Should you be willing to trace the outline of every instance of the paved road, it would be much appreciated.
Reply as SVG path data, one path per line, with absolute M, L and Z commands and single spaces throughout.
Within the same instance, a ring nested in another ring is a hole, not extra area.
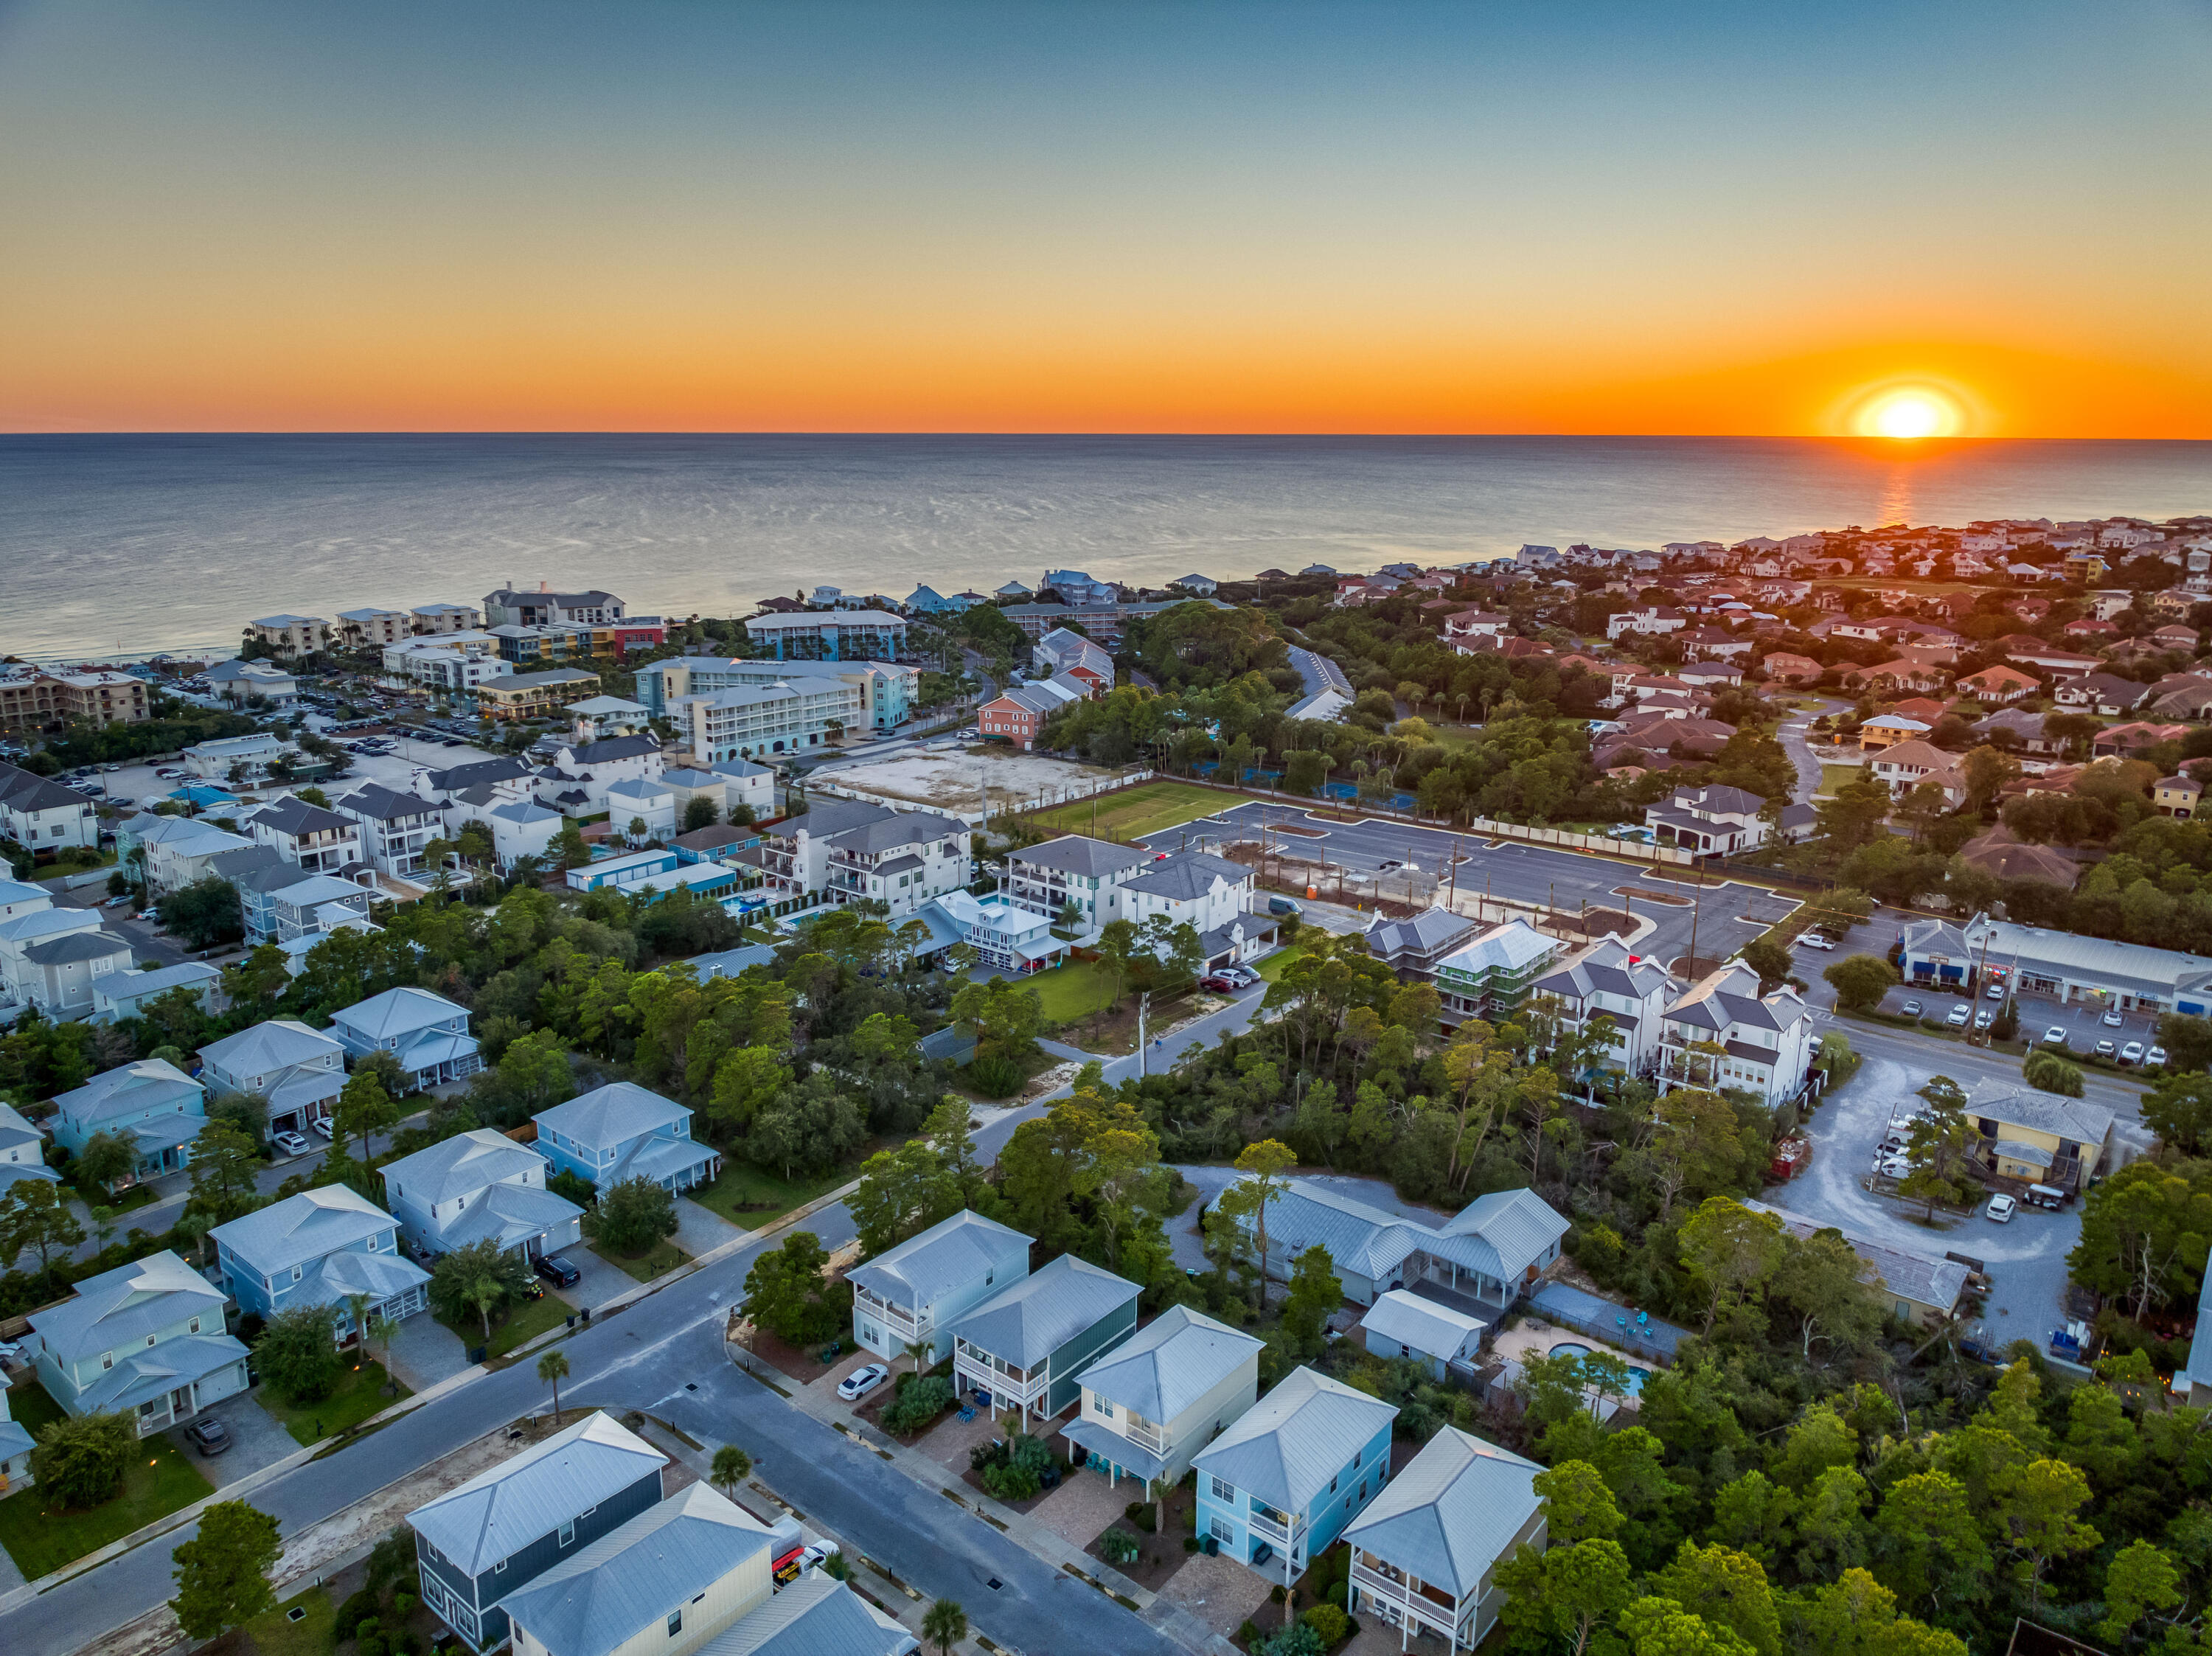
M 1847 703 L 1823 699 L 1814 709 L 1796 711 L 1778 725 L 1777 737 L 1796 770 L 1797 785 L 1792 795 L 1793 804 L 1808 804 L 1820 786 L 1823 763 L 1808 745 L 1808 734 L 1810 721 L 1824 714 L 1840 711 Z
M 1426 874 L 1447 869 L 1455 851 L 1460 856 L 1455 888 L 1461 900 L 1486 894 L 1512 903 L 1551 907 L 1569 913 L 1583 907 L 1621 909 L 1656 924 L 1638 949 L 1670 961 L 1692 951 L 1708 958 L 1725 958 L 1796 907 L 1796 901 L 1734 882 L 1699 881 L 1601 856 L 1374 819 L 1343 822 L 1312 813 L 1303 805 L 1249 802 L 1212 816 L 1141 838 L 1138 842 L 1157 850 L 1213 846 L 1255 834 L 1260 824 L 1292 823 L 1318 831 L 1316 835 L 1285 836 L 1283 843 L 1354 872 L 1371 873 L 1384 861 L 1409 860 Z M 1620 893 L 1622 887 L 1667 894 L 1679 901 L 1667 904 Z
M 763 1242 L 746 1248 L 571 1338 L 563 1346 L 573 1371 L 565 1390 L 584 1403 L 661 1414 L 703 1440 L 743 1443 L 781 1494 L 927 1593 L 955 1597 L 994 1635 L 1034 1656 L 1083 1650 L 1165 1656 L 1176 1647 L 1145 1623 L 1037 1560 L 1008 1538 L 824 1428 L 728 1364 L 720 1343 L 726 1317 Z M 531 1363 L 477 1379 L 409 1414 L 364 1441 L 283 1475 L 251 1495 L 291 1534 L 546 1401 Z M 0 1615 L 0 1646 L 15 1656 L 59 1656 L 92 1645 L 169 1596 L 171 1550 L 191 1532 L 177 1530 Z M 832 1248 L 852 1238 L 851 1215 L 839 1204 L 812 1215 L 805 1224 Z M 1036 1107 L 1000 1113 L 977 1137 L 987 1156 Z

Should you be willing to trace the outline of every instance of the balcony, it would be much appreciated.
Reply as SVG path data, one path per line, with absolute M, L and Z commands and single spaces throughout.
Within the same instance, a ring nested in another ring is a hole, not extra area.
M 1410 1578 L 1393 1566 L 1378 1562 L 1379 1568 L 1355 1557 L 1350 1579 L 1363 1594 L 1371 1596 L 1410 1611 L 1447 1635 L 1458 1622 L 1458 1603 L 1453 1597 Z
M 1137 1447 L 1164 1459 L 1170 1454 L 1170 1441 L 1164 1429 L 1122 1409 L 1113 1423 L 1115 1433 Z
M 1294 1544 L 1303 1541 L 1306 1526 L 1303 1518 L 1276 1513 L 1255 1504 L 1247 1514 L 1248 1525 L 1252 1534 L 1273 1544 L 1279 1553 L 1294 1556 Z

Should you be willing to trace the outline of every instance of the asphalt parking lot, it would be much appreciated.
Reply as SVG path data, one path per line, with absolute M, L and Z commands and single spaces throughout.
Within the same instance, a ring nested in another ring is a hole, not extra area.
M 2022 994 L 2017 999 L 2018 1026 L 2022 1037 L 2045 1046 L 2047 1034 L 2054 1027 L 2065 1032 L 2064 1048 L 2076 1054 L 2092 1053 L 2099 1041 L 2111 1040 L 2116 1051 L 2132 1041 L 2150 1047 L 2157 1040 L 2157 1014 L 2139 1011 L 2120 1012 L 2118 1025 L 2107 1024 L 2106 1010 L 2077 1003 L 2066 1004 L 2045 996 Z M 1923 1016 L 1943 1022 L 1957 1005 L 1966 1004 L 1971 1013 L 1986 1010 L 1995 1012 L 2002 1003 L 1986 998 L 1972 999 L 1954 992 L 1902 986 L 1886 995 L 1881 1010 L 1904 1016 L 1907 1002 L 1918 1001 Z
M 494 752 L 469 744 L 449 748 L 439 742 L 395 737 L 394 752 L 380 756 L 347 754 L 352 773 L 338 781 L 321 784 L 326 794 L 341 791 L 370 779 L 400 791 L 410 786 L 416 773 L 424 769 L 441 770 L 496 756 Z M 154 764 L 129 764 L 113 771 L 100 770 L 94 779 L 103 787 L 105 801 L 128 813 L 166 797 L 194 779 L 189 776 L 173 779 L 157 777 Z M 266 799 L 295 791 L 294 784 L 252 787 L 252 792 Z M 182 764 L 166 761 L 160 768 L 184 769 Z M 211 779 L 216 786 L 228 786 L 220 779 Z M 348 738 L 342 735 L 333 739 L 342 743 Z
M 1607 907 L 1656 922 L 1636 948 L 1669 961 L 1689 953 L 1692 938 L 1702 958 L 1723 959 L 1796 908 L 1796 900 L 1735 882 L 1699 882 L 1644 865 L 1590 854 L 1374 819 L 1340 822 L 1297 805 L 1254 802 L 1138 840 L 1149 849 L 1217 848 L 1223 844 L 1256 836 L 1260 825 L 1289 822 L 1317 833 L 1284 837 L 1284 847 L 1358 873 L 1371 874 L 1386 862 L 1409 862 L 1425 875 L 1443 872 L 1458 854 L 1456 891 L 1462 900 L 1486 894 L 1510 903 L 1552 907 L 1565 913 Z M 1672 901 L 1620 894 L 1625 885 L 1639 893 L 1662 893 Z

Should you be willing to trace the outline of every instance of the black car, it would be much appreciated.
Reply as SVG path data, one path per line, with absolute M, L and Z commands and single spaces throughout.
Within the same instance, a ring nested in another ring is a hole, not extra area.
M 224 1422 L 210 1416 L 193 1421 L 185 1427 L 185 1435 L 204 1457 L 211 1457 L 227 1452 L 234 1441 Z
M 541 1255 L 533 1261 L 533 1267 L 538 1275 L 561 1288 L 573 1287 L 580 1281 L 580 1273 L 577 1268 L 556 1256 Z

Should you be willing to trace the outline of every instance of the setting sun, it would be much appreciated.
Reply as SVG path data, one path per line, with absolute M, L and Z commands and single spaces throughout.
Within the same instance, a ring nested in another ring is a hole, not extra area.
M 1865 403 L 1856 424 L 1862 434 L 1899 440 L 1914 440 L 1956 434 L 1960 424 L 1957 409 L 1946 398 L 1927 390 L 1917 388 L 1878 394 Z

